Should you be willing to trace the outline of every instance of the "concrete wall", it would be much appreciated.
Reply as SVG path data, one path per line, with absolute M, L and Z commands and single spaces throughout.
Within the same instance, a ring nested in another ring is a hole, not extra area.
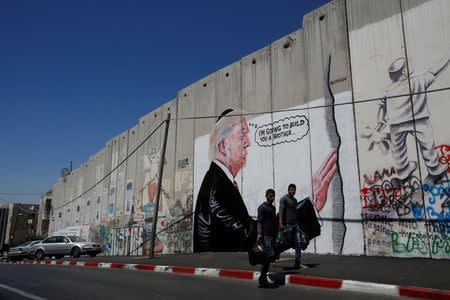
M 54 186 L 53 215 L 50 226 L 52 232 L 75 226 L 88 225 L 90 238 L 100 242 L 106 255 L 147 254 L 158 180 L 157 175 L 166 116 L 171 113 L 162 184 L 155 251 L 164 253 L 191 252 L 198 236 L 206 238 L 211 251 L 237 249 L 243 245 L 223 245 L 214 230 L 202 231 L 201 222 L 220 222 L 221 213 L 232 211 L 246 227 L 250 218 L 255 218 L 266 188 L 274 188 L 277 194 L 275 206 L 290 182 L 298 184 L 297 199 L 310 197 L 321 220 L 321 235 L 312 241 L 306 252 L 407 257 L 450 258 L 448 166 L 450 146 L 447 118 L 450 92 L 450 3 L 445 0 L 335 0 L 305 15 L 300 29 L 285 36 L 179 91 L 176 98 L 142 117 L 137 124 L 108 142 L 102 150 Z M 214 199 L 208 198 L 212 173 L 217 160 L 227 172 L 221 174 L 231 190 L 215 190 Z M 239 225 L 229 228 L 230 236 L 246 235 Z M 220 197 L 229 192 L 235 195 L 222 204 Z M 123 160 L 122 164 L 110 176 L 105 176 Z M 219 117 L 228 109 L 234 110 L 218 121 Z

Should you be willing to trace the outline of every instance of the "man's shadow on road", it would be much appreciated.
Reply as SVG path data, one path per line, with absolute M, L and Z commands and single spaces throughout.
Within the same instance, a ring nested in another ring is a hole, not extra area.
M 303 274 L 301 273 L 308 269 L 312 269 L 320 265 L 321 264 L 316 264 L 312 263 L 314 264 L 305 264 L 303 265 L 307 267 L 307 269 L 294 269 L 291 267 L 282 266 L 274 264 L 274 268 L 280 268 L 284 271 L 269 273 L 268 275 L 269 279 L 279 286 L 282 286 L 286 284 L 286 276 L 288 275 Z

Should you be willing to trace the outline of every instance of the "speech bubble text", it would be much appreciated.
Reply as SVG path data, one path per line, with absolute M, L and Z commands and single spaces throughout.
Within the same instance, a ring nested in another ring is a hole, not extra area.
M 306 116 L 302 115 L 297 115 L 295 116 L 287 117 L 277 121 L 259 126 L 256 129 L 254 138 L 257 145 L 261 147 L 271 147 L 269 146 L 285 143 L 289 143 L 298 141 L 305 137 L 309 131 L 309 121 Z

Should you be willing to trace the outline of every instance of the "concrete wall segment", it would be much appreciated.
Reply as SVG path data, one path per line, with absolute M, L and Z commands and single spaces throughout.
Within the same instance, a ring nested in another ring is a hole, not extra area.
M 191 85 L 181 90 L 178 94 L 177 125 L 176 138 L 176 147 L 175 186 L 175 201 L 181 203 L 181 206 L 186 212 L 191 213 L 193 209 L 193 184 L 194 152 L 195 122 L 194 118 L 195 110 L 195 85 Z M 184 228 L 188 233 L 188 237 L 186 243 L 186 251 L 188 252 L 192 251 L 191 235 L 192 229 L 192 218 L 188 218 Z
M 239 108 L 242 106 L 241 91 L 241 62 L 239 61 L 232 64 L 221 69 L 216 72 L 215 89 L 216 94 L 215 99 L 215 115 L 219 115 L 227 109 L 232 108 Z
M 429 249 L 432 258 L 449 259 L 450 255 L 448 244 L 450 237 L 450 225 L 449 202 L 450 188 L 449 184 L 450 172 L 450 140 L 448 132 L 448 112 L 450 108 L 450 104 L 448 100 L 450 96 L 450 90 L 445 91 L 427 92 L 427 105 L 429 112 L 429 116 L 428 120 L 430 127 L 426 128 L 424 119 L 415 119 L 416 137 L 419 152 L 418 157 L 419 166 L 421 173 L 420 183 L 414 187 L 420 196 L 420 187 L 423 193 L 423 202 L 415 201 L 411 201 L 411 208 L 415 208 L 413 215 L 416 223 L 424 223 L 426 235 L 418 236 L 416 230 L 414 237 L 419 239 L 420 244 Z M 440 169 L 439 173 L 443 174 L 440 179 L 431 180 L 434 169 Z M 399 239 L 398 250 L 402 250 L 401 245 L 407 243 L 407 237 L 399 235 Z M 433 168 L 433 155 L 435 155 L 438 161 L 438 168 Z M 435 148 L 435 153 L 431 156 L 429 152 L 430 148 Z M 422 133 L 428 131 L 425 135 Z
M 108 212 L 109 196 L 109 190 L 110 186 L 111 176 L 107 176 L 111 170 L 111 159 L 112 147 L 111 140 L 105 144 L 103 155 L 103 174 L 102 178 L 105 177 L 105 178 L 102 182 L 101 189 L 102 187 L 101 206 L 101 218 L 100 222 L 105 225 L 107 221 Z
M 394 61 L 406 56 L 402 28 L 400 2 L 396 0 L 368 1 L 347 0 L 348 29 L 353 79 L 353 86 L 354 100 L 359 101 L 384 97 L 387 93 L 402 94 L 402 91 L 387 91 L 392 82 L 389 76 L 389 68 Z M 363 23 L 372 20 L 379 20 L 381 21 Z M 376 15 L 376 17 L 366 19 L 371 15 Z
M 247 113 L 266 113 L 271 111 L 272 102 L 271 99 L 271 50 L 270 46 L 268 46 L 245 57 L 241 61 L 242 85 L 242 109 Z
M 216 78 L 216 74 L 214 73 L 195 83 L 195 126 L 195 133 L 196 137 L 203 136 L 201 135 L 209 134 L 211 128 L 215 121 L 213 116 L 216 116 L 216 86 L 215 82 Z
M 408 66 L 413 77 L 433 69 L 438 70 L 443 69 L 439 72 L 435 74 L 436 79 L 427 89 L 427 91 L 450 88 L 450 73 L 448 67 L 450 56 L 450 2 L 443 0 L 434 0 L 432 1 L 416 0 L 402 1 L 401 4 L 406 45 L 408 57 Z
M 242 108 L 245 114 L 244 116 L 249 129 L 249 134 L 250 144 L 247 150 L 246 168 L 242 169 L 242 182 L 239 183 L 241 192 L 245 203 L 250 215 L 256 217 L 257 208 L 261 201 L 265 200 L 265 190 L 268 188 L 273 188 L 273 154 L 271 142 L 268 146 L 262 147 L 258 142 L 257 131 L 263 126 L 271 127 L 272 122 L 271 113 L 272 100 L 271 89 L 271 48 L 268 46 L 245 57 L 241 60 L 242 72 Z M 265 171 L 259 172 L 258 176 L 251 170 L 259 169 Z M 261 189 L 255 189 L 254 186 L 261 186 Z
M 291 108 L 295 106 L 304 104 L 307 100 L 306 87 L 306 70 L 304 56 L 304 49 L 305 45 L 304 34 L 304 29 L 299 30 L 279 39 L 271 44 L 271 81 L 272 105 L 272 110 L 277 111 Z
M 138 133 L 139 125 L 135 125 L 135 126 L 129 129 L 128 146 L 128 155 L 132 156 L 129 156 L 126 162 L 126 177 L 125 181 L 126 185 L 125 192 L 125 197 L 124 210 L 126 215 L 129 215 L 134 209 L 135 202 L 134 201 L 134 194 L 136 179 L 137 159 L 137 151 L 135 151 L 138 145 Z
M 319 8 L 304 16 L 303 21 L 303 25 L 305 37 L 306 60 L 307 64 L 308 92 L 308 99 L 311 101 L 322 98 L 324 94 L 323 84 L 325 67 L 328 63 L 329 58 L 331 55 L 330 80 L 330 86 L 333 94 L 338 94 L 352 89 L 351 82 L 349 60 L 349 54 L 345 8 L 345 0 L 335 0 Z

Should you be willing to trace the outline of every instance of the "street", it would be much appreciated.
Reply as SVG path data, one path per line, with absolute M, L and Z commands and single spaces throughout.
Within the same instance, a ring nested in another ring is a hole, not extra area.
M 231 279 L 224 279 L 187 275 L 180 275 L 139 271 L 55 266 L 39 265 L 15 265 L 1 264 L 0 269 L 0 299 L 32 299 L 36 300 L 47 299 L 160 299 L 272 299 L 292 299 L 298 297 L 305 299 L 395 299 L 390 297 L 301 286 L 284 286 L 270 290 L 257 288 L 257 282 Z M 23 297 L 18 290 L 27 294 Z M 11 288 L 17 289 L 12 292 Z

